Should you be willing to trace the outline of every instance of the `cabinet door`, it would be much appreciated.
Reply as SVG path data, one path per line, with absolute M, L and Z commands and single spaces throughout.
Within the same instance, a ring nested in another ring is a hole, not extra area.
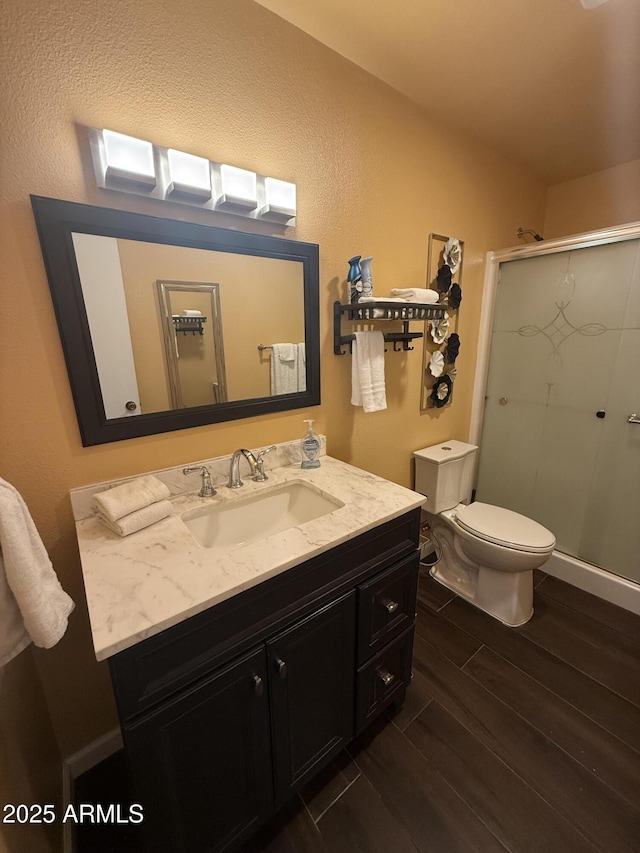
M 261 647 L 180 694 L 136 723 L 126 726 L 124 734 L 138 797 L 144 808 L 144 829 L 148 850 L 177 853 L 213 853 L 227 848 L 232 842 L 249 834 L 273 809 L 272 771 L 265 648 Z
M 291 627 L 268 642 L 267 647 L 272 715 L 272 728 L 276 806 L 280 805 L 353 738 L 354 724 L 355 628 L 355 591 L 347 595 Z

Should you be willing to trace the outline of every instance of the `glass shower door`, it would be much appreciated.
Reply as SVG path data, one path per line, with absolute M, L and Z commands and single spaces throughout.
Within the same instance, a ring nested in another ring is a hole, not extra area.
M 500 267 L 484 415 L 477 490 L 477 499 L 506 507 L 534 518 L 555 533 L 561 551 L 640 582 L 640 425 L 627 423 L 628 416 L 640 407 L 640 258 L 638 239 L 504 262 Z

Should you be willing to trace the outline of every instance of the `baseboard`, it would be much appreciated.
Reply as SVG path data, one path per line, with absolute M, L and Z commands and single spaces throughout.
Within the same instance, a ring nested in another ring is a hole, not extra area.
M 120 729 L 114 729 L 89 744 L 63 761 L 62 774 L 63 810 L 74 801 L 74 780 L 122 748 L 123 744 Z M 74 837 L 72 821 L 68 821 L 63 824 L 63 853 L 74 853 Z

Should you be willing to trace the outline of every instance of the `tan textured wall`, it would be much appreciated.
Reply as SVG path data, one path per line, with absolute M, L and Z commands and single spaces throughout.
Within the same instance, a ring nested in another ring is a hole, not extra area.
M 301 436 L 304 417 L 316 417 L 316 429 L 327 433 L 329 453 L 406 485 L 410 484 L 410 451 L 446 438 L 467 437 L 485 252 L 511 244 L 518 225 L 542 228 L 545 187 L 515 166 L 446 127 L 446 114 L 426 116 L 413 103 L 249 0 L 139 0 L 135 3 L 113 0 L 4 0 L 0 51 L 2 144 L 0 171 L 1 292 L 0 457 L 2 475 L 23 491 L 63 583 L 78 604 L 67 635 L 57 648 L 35 655 L 62 754 L 71 753 L 116 723 L 107 666 L 95 663 L 89 633 L 68 489 L 84 484 Z M 28 195 L 32 193 L 235 227 L 251 227 L 236 219 L 95 189 L 77 125 L 103 126 L 295 182 L 298 188 L 298 227 L 287 235 L 321 244 L 320 290 L 323 404 L 320 408 L 194 429 L 89 448 L 82 448 Z M 460 329 L 462 343 L 454 406 L 438 413 L 419 414 L 420 351 L 387 354 L 388 411 L 368 416 L 350 406 L 350 357 L 332 355 L 332 302 L 345 296 L 346 260 L 355 253 L 373 255 L 374 287 L 379 295 L 391 287 L 424 284 L 428 233 L 458 235 L 467 242 Z
M 29 647 L 0 670 L 0 809 L 7 803 L 20 804 L 54 804 L 57 816 L 61 815 L 60 781 L 61 777 L 60 762 L 41 684 L 33 659 L 32 651 Z M 30 824 L 0 824 L 0 853 L 58 853 L 62 847 L 60 819 L 53 824 L 46 825 Z
M 640 221 L 640 159 L 570 181 L 551 186 L 548 191 L 544 231 L 545 238 L 549 239 Z

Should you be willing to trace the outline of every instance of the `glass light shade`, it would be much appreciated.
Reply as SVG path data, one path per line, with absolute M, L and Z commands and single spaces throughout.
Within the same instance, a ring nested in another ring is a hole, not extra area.
M 211 198 L 211 181 L 210 162 L 206 159 L 169 148 L 167 152 L 167 159 L 169 171 L 169 184 L 167 188 L 167 196 L 190 196 L 204 200 Z
M 220 170 L 222 195 L 218 204 L 219 208 L 227 205 L 240 206 L 253 210 L 257 205 L 257 177 L 255 173 L 235 167 L 222 164 Z
M 156 181 L 153 147 L 149 142 L 104 129 L 102 133 L 106 164 L 106 179 L 113 178 L 119 180 L 131 180 L 137 183 L 144 183 L 155 187 Z
M 168 157 L 170 180 L 178 184 L 193 188 L 211 190 L 210 163 L 206 159 L 175 150 L 169 148 Z
M 292 216 L 296 214 L 296 186 L 295 184 L 272 178 L 267 177 L 265 180 L 265 192 L 266 204 L 275 208 L 290 211 Z

